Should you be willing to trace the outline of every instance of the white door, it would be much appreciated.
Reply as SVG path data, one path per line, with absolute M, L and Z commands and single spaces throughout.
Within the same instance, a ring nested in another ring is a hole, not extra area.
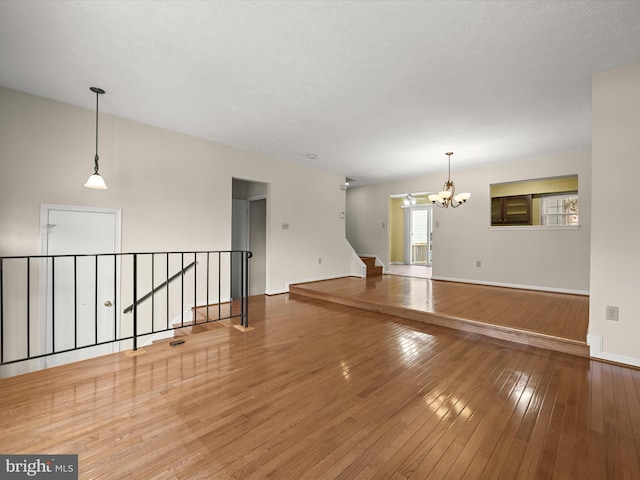
M 119 316 L 116 308 L 120 307 L 117 302 L 119 259 L 111 255 L 99 256 L 94 255 L 120 252 L 120 210 L 65 206 L 43 205 L 41 219 L 43 230 L 43 255 L 89 255 L 74 257 L 58 257 L 53 261 L 49 260 L 46 265 L 46 327 L 45 348 L 50 352 L 54 346 L 56 351 L 60 351 L 115 339 L 119 328 Z M 45 364 L 51 366 L 111 353 L 117 350 L 118 342 L 112 342 L 101 346 L 86 348 L 48 358 Z
M 431 205 L 421 205 L 417 206 L 412 206 L 405 209 L 405 264 L 417 264 L 430 266 L 432 262 L 432 209 Z

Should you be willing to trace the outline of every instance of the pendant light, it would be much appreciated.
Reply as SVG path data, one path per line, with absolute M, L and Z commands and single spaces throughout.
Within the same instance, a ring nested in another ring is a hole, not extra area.
M 94 172 L 87 181 L 84 186 L 88 188 L 99 189 L 106 189 L 108 188 L 103 178 L 99 173 L 99 169 L 98 142 L 98 99 L 100 94 L 104 94 L 106 92 L 102 89 L 97 87 L 90 87 L 90 90 L 96 94 L 96 151 L 94 161 Z
M 436 194 L 429 195 L 429 200 L 438 207 L 445 208 L 451 207 L 455 208 L 465 203 L 470 198 L 471 194 L 466 192 L 457 194 L 455 192 L 455 187 L 454 183 L 451 179 L 450 170 L 450 159 L 454 152 L 447 152 L 446 154 L 448 158 L 448 178 L 443 186 L 443 190 Z

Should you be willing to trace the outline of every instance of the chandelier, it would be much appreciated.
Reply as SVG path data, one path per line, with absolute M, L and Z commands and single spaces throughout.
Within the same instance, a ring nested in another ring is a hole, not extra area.
M 429 199 L 432 203 L 442 208 L 446 208 L 450 207 L 455 208 L 466 202 L 470 198 L 471 194 L 469 193 L 462 193 L 456 194 L 454 182 L 450 179 L 450 158 L 453 152 L 447 152 L 449 167 L 447 180 L 443 186 L 443 190 L 436 194 L 430 194 Z

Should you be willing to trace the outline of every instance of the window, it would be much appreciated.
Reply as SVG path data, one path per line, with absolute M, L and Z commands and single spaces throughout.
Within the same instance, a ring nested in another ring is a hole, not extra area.
M 572 194 L 552 195 L 543 196 L 541 200 L 541 225 L 559 225 L 563 226 L 570 225 L 578 225 L 578 218 L 579 202 L 577 193 Z

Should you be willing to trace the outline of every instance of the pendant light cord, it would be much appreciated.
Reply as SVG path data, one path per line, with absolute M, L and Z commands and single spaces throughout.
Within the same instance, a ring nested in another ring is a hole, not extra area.
M 94 162 L 95 162 L 94 169 L 95 174 L 98 174 L 99 169 L 98 164 L 99 157 L 98 154 L 98 119 L 99 97 L 99 93 L 100 92 L 96 91 L 96 152 Z

